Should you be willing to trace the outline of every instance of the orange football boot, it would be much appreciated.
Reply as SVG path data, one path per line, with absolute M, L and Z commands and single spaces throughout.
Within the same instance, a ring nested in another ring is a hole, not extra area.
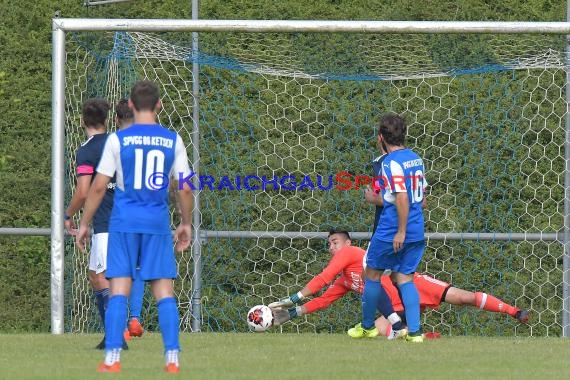
M 128 323 L 128 330 L 130 334 L 130 336 L 140 337 L 144 334 L 144 330 L 137 318 L 132 318 Z
M 120 361 L 116 361 L 111 365 L 106 365 L 104 362 L 100 363 L 97 369 L 97 372 L 102 373 L 119 373 L 121 370 L 121 366 Z
M 164 367 L 165 372 L 175 374 L 180 372 L 180 370 L 179 366 L 174 363 L 169 363 Z

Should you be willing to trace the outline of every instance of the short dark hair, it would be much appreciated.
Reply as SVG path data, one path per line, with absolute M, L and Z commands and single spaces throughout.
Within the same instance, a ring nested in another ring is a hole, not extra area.
M 83 122 L 86 127 L 95 127 L 101 124 L 104 124 L 107 119 L 110 106 L 106 100 L 99 98 L 90 98 L 83 103 L 82 110 L 82 116 Z
M 405 139 L 407 132 L 407 126 L 404 118 L 396 114 L 392 113 L 388 113 L 381 118 L 379 128 L 379 135 L 382 135 L 387 144 L 397 146 L 405 144 Z
M 134 115 L 131 109 L 128 105 L 128 99 L 124 98 L 118 101 L 115 109 L 115 113 L 117 117 L 120 121 L 133 119 Z
M 348 231 L 342 230 L 331 229 L 328 236 L 329 238 L 333 235 L 338 234 L 343 235 L 347 240 L 351 240 L 350 236 Z
M 133 87 L 131 91 L 130 98 L 136 111 L 153 111 L 159 100 L 159 90 L 157 86 L 154 82 L 146 80 L 138 81 Z

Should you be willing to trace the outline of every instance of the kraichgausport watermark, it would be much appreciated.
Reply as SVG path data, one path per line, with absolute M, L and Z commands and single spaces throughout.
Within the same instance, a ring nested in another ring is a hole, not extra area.
M 278 190 L 299 191 L 307 190 L 312 191 L 318 190 L 323 191 L 338 190 L 342 191 L 363 189 L 369 187 L 379 191 L 388 188 L 396 190 L 403 190 L 411 186 L 411 191 L 422 187 L 423 175 L 410 175 L 406 176 L 396 175 L 389 178 L 382 175 L 374 176 L 358 175 L 347 172 L 339 172 L 335 174 L 323 175 L 318 174 L 299 176 L 290 174 L 282 175 L 256 175 L 252 174 L 246 175 L 222 175 L 217 177 L 212 175 L 198 175 L 194 171 L 189 174 L 178 173 L 177 182 L 178 191 L 186 186 L 192 190 L 231 191 L 274 191 Z M 154 172 L 146 178 L 146 187 L 151 190 L 161 190 L 169 187 L 171 179 L 166 173 Z

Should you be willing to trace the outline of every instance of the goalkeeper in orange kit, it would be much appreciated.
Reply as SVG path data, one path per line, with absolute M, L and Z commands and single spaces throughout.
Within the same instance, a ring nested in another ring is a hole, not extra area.
M 273 310 L 274 318 L 274 326 L 278 326 L 293 318 L 318 311 L 327 307 L 350 291 L 362 294 L 363 288 L 362 274 L 365 251 L 359 247 L 353 246 L 348 231 L 330 231 L 328 239 L 329 248 L 332 258 L 326 268 L 297 293 L 268 305 Z M 419 292 L 421 309 L 429 308 L 436 309 L 443 302 L 460 306 L 473 306 L 488 311 L 508 314 L 515 318 L 522 323 L 528 323 L 529 317 L 529 312 L 512 306 L 493 296 L 482 292 L 472 292 L 454 287 L 450 284 L 426 275 L 415 273 L 414 282 Z M 391 301 L 393 314 L 386 312 L 375 321 L 380 334 L 392 339 L 403 337 L 405 328 L 398 324 L 400 320 L 399 313 L 403 312 L 404 308 L 396 287 L 392 282 L 389 276 L 381 276 L 381 282 Z M 296 304 L 333 282 L 321 296 L 316 297 L 301 305 Z M 340 275 L 333 283 L 335 276 Z
M 274 318 L 274 325 L 282 324 L 292 318 L 313 312 L 325 308 L 351 290 L 362 294 L 363 288 L 363 278 L 362 280 L 364 250 L 358 247 L 352 246 L 348 231 L 340 231 L 332 230 L 328 235 L 329 250 L 332 257 L 326 268 L 316 276 L 299 292 L 286 298 L 268 305 L 273 310 Z M 407 332 L 402 323 L 401 318 L 394 310 L 390 302 L 385 304 L 379 303 L 376 307 L 389 323 L 391 332 L 390 339 L 406 337 Z M 307 297 L 315 293 L 334 280 L 340 272 L 341 276 L 327 289 L 323 295 L 312 300 L 301 306 L 290 308 Z

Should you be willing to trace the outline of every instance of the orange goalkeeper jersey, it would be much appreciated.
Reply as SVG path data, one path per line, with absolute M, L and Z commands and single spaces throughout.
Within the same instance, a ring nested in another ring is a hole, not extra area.
M 351 290 L 359 293 L 363 293 L 363 284 L 362 277 L 363 267 L 362 263 L 365 251 L 357 246 L 347 246 L 342 248 L 334 254 L 331 260 L 325 269 L 311 280 L 307 285 L 313 294 L 317 292 L 330 283 L 340 274 L 340 276 L 322 295 L 311 300 L 304 304 L 307 313 L 311 313 L 325 308 Z

